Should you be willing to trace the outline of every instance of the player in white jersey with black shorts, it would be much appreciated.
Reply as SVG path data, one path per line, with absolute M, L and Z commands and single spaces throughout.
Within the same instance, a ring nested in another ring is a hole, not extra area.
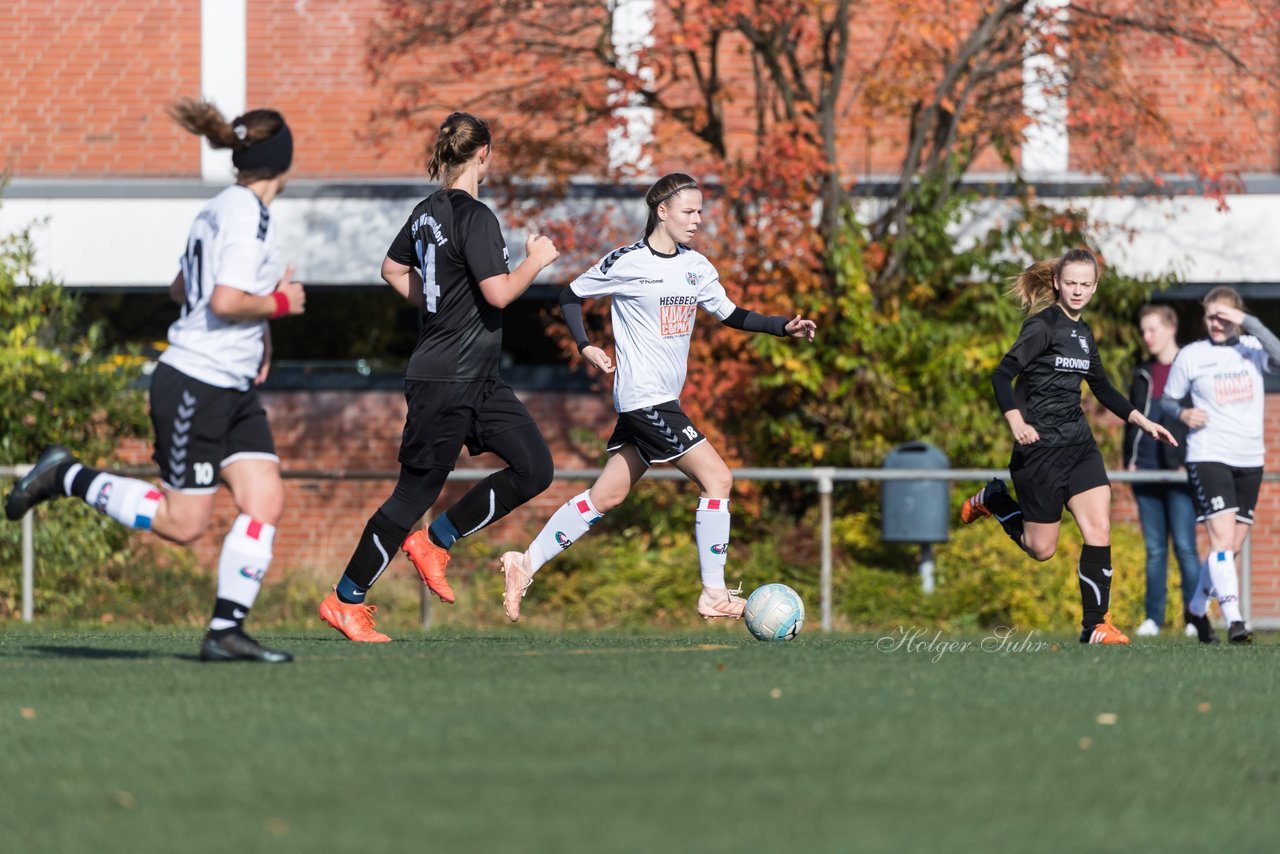
M 674 172 L 657 181 L 646 193 L 649 214 L 645 239 L 614 250 L 565 288 L 559 300 L 568 326 L 586 360 L 605 373 L 615 373 L 614 403 L 619 419 L 605 446 L 610 456 L 597 482 L 558 509 L 525 552 L 507 552 L 499 561 L 505 576 L 504 606 L 509 619 L 518 620 L 523 594 L 542 565 L 583 536 L 602 516 L 620 504 L 651 464 L 670 462 L 701 487 L 695 530 L 702 584 L 696 610 L 705 618 L 741 617 L 745 601 L 724 582 L 730 529 L 729 500 L 733 474 L 678 403 L 685 381 L 691 336 L 698 307 L 734 328 L 813 340 L 816 323 L 801 317 L 764 316 L 736 307 L 727 295 L 716 270 L 705 257 L 688 246 L 701 222 L 702 194 L 692 176 Z M 582 299 L 610 297 L 617 365 L 601 348 L 590 344 L 582 318 Z
M 481 530 L 547 489 L 555 473 L 550 450 L 528 411 L 498 374 L 502 340 L 502 308 L 518 298 L 558 253 L 548 237 L 532 233 L 526 240 L 526 259 L 514 270 L 508 271 L 508 255 L 497 217 L 477 196 L 493 158 L 489 124 L 469 113 L 449 114 L 440 129 L 427 172 L 444 186 L 417 205 L 389 248 L 382 267 L 383 279 L 420 309 L 421 329 L 404 378 L 407 413 L 398 459 L 402 467 L 392 495 L 372 514 L 339 582 L 319 607 L 320 618 L 355 642 L 385 642 L 391 639 L 373 626 L 374 605 L 365 602 L 369 590 L 385 570 L 397 549 L 403 549 L 428 588 L 446 604 L 455 600 L 445 574 L 451 547 L 461 538 Z M 490 451 L 507 463 L 507 467 L 483 479 L 424 529 L 409 531 L 434 504 L 464 446 L 473 454 Z
M 203 206 L 192 225 L 170 294 L 183 310 L 168 332 L 169 345 L 151 379 L 150 410 L 156 439 L 154 457 L 161 470 L 163 492 L 145 482 L 89 468 L 60 445 L 44 449 L 32 472 L 20 480 L 6 502 L 8 518 L 17 519 L 38 502 L 63 495 L 75 496 L 128 527 L 149 530 L 176 543 L 189 543 L 203 534 L 211 523 L 214 495 L 221 483 L 227 485 L 240 512 L 222 545 L 214 612 L 200 650 L 202 660 L 289 661 L 289 653 L 264 648 L 243 631 L 244 620 L 254 603 L 271 560 L 275 529 L 283 510 L 284 492 L 270 427 L 254 387 L 266 379 L 270 358 L 270 319 L 304 313 L 305 293 L 281 260 L 269 205 L 285 187 L 294 149 L 291 133 L 281 114 L 273 110 L 253 110 L 228 122 L 212 104 L 182 99 L 169 112 L 187 131 L 206 137 L 214 147 L 231 149 L 238 180 Z
M 1255 317 L 1244 312 L 1241 296 L 1230 287 L 1212 289 L 1203 300 L 1208 337 L 1182 348 L 1172 365 L 1161 402 L 1166 411 L 1191 428 L 1187 442 L 1188 478 L 1198 514 L 1208 533 L 1209 551 L 1201 566 L 1199 583 L 1185 615 L 1203 643 L 1217 642 L 1207 614 L 1208 597 L 1214 596 L 1228 625 L 1228 640 L 1239 645 L 1253 640 L 1240 610 L 1235 558 L 1252 528 L 1265 462 L 1263 372 L 1273 373 L 1280 369 L 1280 340 Z M 1193 406 L 1185 408 L 1178 402 L 1190 395 Z

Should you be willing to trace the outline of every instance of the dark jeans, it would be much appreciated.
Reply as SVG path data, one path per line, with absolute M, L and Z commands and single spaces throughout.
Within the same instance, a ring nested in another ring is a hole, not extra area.
M 1181 573 L 1183 605 L 1190 601 L 1199 579 L 1199 562 L 1196 543 L 1196 513 L 1189 487 L 1177 484 L 1134 483 L 1133 489 L 1140 516 L 1146 552 L 1146 580 L 1145 615 L 1158 625 L 1164 625 L 1167 587 L 1168 542 L 1171 536 Z

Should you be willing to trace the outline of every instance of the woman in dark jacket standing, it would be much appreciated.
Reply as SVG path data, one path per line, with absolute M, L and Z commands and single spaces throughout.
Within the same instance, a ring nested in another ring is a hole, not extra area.
M 1165 623 L 1167 584 L 1168 544 L 1171 537 L 1181 576 L 1184 611 L 1194 592 L 1200 572 L 1196 541 L 1196 512 L 1189 486 L 1183 483 L 1148 483 L 1133 483 L 1133 490 L 1142 526 L 1146 556 L 1145 620 L 1135 629 L 1138 636 L 1156 636 Z M 1126 424 L 1124 438 L 1124 463 L 1129 471 L 1174 471 L 1185 469 L 1185 442 L 1188 428 L 1179 421 L 1162 417 L 1159 403 L 1173 361 L 1179 350 L 1176 339 L 1177 315 L 1171 306 L 1147 304 L 1139 311 L 1139 323 L 1145 347 L 1152 357 L 1135 368 L 1129 397 L 1134 406 L 1146 416 L 1164 424 L 1179 442 L 1177 447 L 1158 442 L 1131 424 Z M 1187 625 L 1186 632 L 1195 635 L 1195 628 Z

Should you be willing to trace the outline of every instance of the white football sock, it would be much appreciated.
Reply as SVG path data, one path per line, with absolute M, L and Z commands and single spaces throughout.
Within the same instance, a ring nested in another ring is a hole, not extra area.
M 695 539 L 698 550 L 701 576 L 703 587 L 726 589 L 725 573 L 731 521 L 728 498 L 700 498 L 695 516 Z
M 274 526 L 255 520 L 246 513 L 237 517 L 224 541 L 218 564 L 217 598 L 238 604 L 247 613 L 253 606 L 272 558 L 272 546 L 276 530 Z M 208 628 L 215 630 L 230 628 L 238 624 L 231 621 L 215 617 Z M 243 621 L 243 614 L 236 614 Z
M 1213 592 L 1213 585 L 1208 566 L 1208 556 L 1201 561 L 1198 580 L 1192 597 L 1188 605 L 1188 609 L 1193 615 L 1202 616 L 1207 613 L 1208 601 Z
M 1210 552 L 1208 559 L 1208 567 L 1215 594 L 1225 620 L 1229 623 L 1243 620 L 1239 604 L 1238 589 L 1238 582 L 1233 552 L 1229 550 Z
M 584 491 L 559 507 L 530 545 L 528 551 L 532 573 L 536 573 L 543 565 L 566 549 L 588 532 L 589 528 L 603 516 L 591 503 L 588 491 Z
M 131 528 L 143 530 L 149 530 L 163 496 L 162 492 L 144 481 L 108 473 L 101 473 L 91 482 L 84 499 L 94 509 Z

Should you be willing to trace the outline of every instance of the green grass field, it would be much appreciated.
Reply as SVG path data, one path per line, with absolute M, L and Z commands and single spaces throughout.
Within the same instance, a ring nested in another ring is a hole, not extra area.
M 203 664 L 195 660 L 197 632 L 78 631 L 9 626 L 0 636 L 0 846 L 6 852 L 501 851 L 517 852 L 1012 851 L 1274 850 L 1280 750 L 1273 722 L 1280 700 L 1280 644 L 1265 635 L 1251 648 L 1204 648 L 1178 637 L 1126 648 L 1082 648 L 1070 639 L 1034 636 L 1028 649 L 983 651 L 983 635 L 941 637 L 971 647 L 914 649 L 872 636 L 803 635 L 791 644 L 764 645 L 735 630 L 682 635 L 544 635 L 520 631 L 421 637 L 384 645 L 356 645 L 314 632 L 260 636 L 297 654 L 292 665 Z

